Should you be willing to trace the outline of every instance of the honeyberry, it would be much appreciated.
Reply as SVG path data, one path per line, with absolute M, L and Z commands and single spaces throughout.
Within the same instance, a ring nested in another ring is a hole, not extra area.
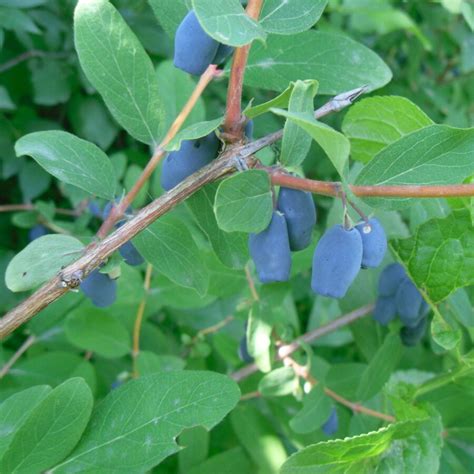
M 263 231 L 259 233 L 249 235 L 249 248 L 250 254 L 254 262 L 260 282 L 265 283 L 284 281 L 288 281 L 291 268 L 291 253 L 289 243 L 287 226 L 285 218 L 280 212 L 274 211 L 269 226 Z
M 249 120 L 246 124 L 244 133 L 247 138 L 247 139 L 252 140 L 253 138 L 254 124 L 253 120 Z
M 309 246 L 311 242 L 312 231 L 316 223 L 316 210 L 313 198 L 311 193 L 304 191 L 281 187 L 278 198 L 277 206 L 280 212 L 284 214 L 287 223 L 290 246 L 291 251 L 296 251 L 301 250 Z
M 412 327 L 416 326 L 418 324 L 420 317 L 420 313 L 423 301 L 422 296 L 411 280 L 407 277 L 400 285 L 396 294 L 396 300 L 397 312 L 402 322 L 405 326 Z
M 359 232 L 361 236 L 363 245 L 362 268 L 374 268 L 379 266 L 385 255 L 387 248 L 387 240 L 385 232 L 382 225 L 380 223 L 376 218 L 371 218 L 368 222 L 364 222 L 356 226 L 356 228 Z
M 200 24 L 195 13 L 191 9 L 180 24 L 176 32 L 175 39 L 174 64 L 176 67 L 194 75 L 201 75 L 215 59 L 219 48 L 219 43 L 206 33 Z
M 355 229 L 346 229 L 341 225 L 335 225 L 324 234 L 319 241 L 314 252 L 311 287 L 315 293 L 336 298 L 341 298 L 344 296 L 360 270 L 363 250 L 362 249 L 362 240 L 359 232 Z
M 383 269 L 379 277 L 378 290 L 379 295 L 384 297 L 393 296 L 395 295 L 400 285 L 407 277 L 405 270 L 401 264 L 397 263 L 392 263 Z
M 80 287 L 83 292 L 92 302 L 96 307 L 106 307 L 112 305 L 116 299 L 116 294 L 117 282 L 109 277 L 108 274 L 101 273 L 97 268 L 87 276 L 81 284 Z
M 47 234 L 48 234 L 48 229 L 44 226 L 40 224 L 37 224 L 29 230 L 28 234 L 28 238 L 30 242 L 34 240 Z
M 385 296 L 379 296 L 376 301 L 375 307 L 373 315 L 374 319 L 382 325 L 386 325 L 396 317 L 397 313 L 397 307 L 395 297 L 393 296 L 383 297 Z
M 335 408 L 333 408 L 330 415 L 327 420 L 322 426 L 322 429 L 324 433 L 328 436 L 330 436 L 337 432 L 339 422 L 337 412 Z
M 204 166 L 210 163 L 217 155 L 220 143 L 214 132 L 204 137 L 194 140 L 183 141 L 180 150 L 170 153 L 163 162 L 161 177 L 161 186 L 167 191 L 173 188 L 186 178 Z
M 124 260 L 128 265 L 132 266 L 136 266 L 141 264 L 145 261 L 134 245 L 131 241 L 128 241 L 120 247 L 119 250 L 120 255 L 124 258 Z M 109 216 L 111 211 L 114 204 L 113 202 L 109 202 L 105 207 L 102 214 L 104 221 Z M 117 228 L 121 227 L 126 221 L 120 221 L 114 226 Z M 130 206 L 125 213 L 131 213 L 132 211 Z
M 254 361 L 253 357 L 250 354 L 248 350 L 247 341 L 246 336 L 244 335 L 241 340 L 239 344 L 239 348 L 238 351 L 239 357 L 242 361 L 246 363 L 250 363 Z
M 420 318 L 416 325 L 412 327 L 406 326 L 402 327 L 400 331 L 400 336 L 402 343 L 406 346 L 414 346 L 422 339 L 424 334 L 426 330 L 427 322 L 426 316 Z

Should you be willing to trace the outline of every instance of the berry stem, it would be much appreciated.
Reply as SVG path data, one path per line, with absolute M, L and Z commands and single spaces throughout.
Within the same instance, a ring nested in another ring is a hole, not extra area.
M 36 336 L 33 335 L 29 336 L 12 356 L 5 364 L 0 370 L 0 379 L 7 375 L 12 367 L 16 362 L 37 340 Z
M 242 47 L 236 48 L 233 57 L 228 88 L 225 120 L 223 128 L 225 132 L 226 139 L 230 142 L 235 142 L 241 139 L 243 134 L 244 122 L 241 115 L 241 106 L 243 85 L 245 70 L 251 45 L 251 43 Z M 249 0 L 246 10 L 247 14 L 256 21 L 258 19 L 263 5 L 263 0 Z
M 138 363 L 138 357 L 140 350 L 140 337 L 143 318 L 144 313 L 146 305 L 148 291 L 150 290 L 152 272 L 153 268 L 151 264 L 148 263 L 146 269 L 145 277 L 144 282 L 144 294 L 140 303 L 136 314 L 133 332 L 133 339 L 132 362 L 133 367 L 132 374 L 132 378 L 139 378 Z

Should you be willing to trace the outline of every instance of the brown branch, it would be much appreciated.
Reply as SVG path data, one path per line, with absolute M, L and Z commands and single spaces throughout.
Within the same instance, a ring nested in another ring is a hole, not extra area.
M 225 132 L 225 137 L 230 143 L 234 143 L 242 138 L 243 128 L 244 124 L 242 120 L 241 107 L 242 96 L 244 77 L 247 62 L 251 44 L 236 48 L 233 58 L 228 87 L 226 113 L 225 120 L 223 128 Z M 249 0 L 246 10 L 248 16 L 255 20 L 258 20 L 263 4 L 263 0 Z
M 143 318 L 144 313 L 149 289 L 150 289 L 152 272 L 153 268 L 151 264 L 148 263 L 146 269 L 145 277 L 144 282 L 144 294 L 138 308 L 135 319 L 133 331 L 133 339 L 132 362 L 133 367 L 132 374 L 132 378 L 139 378 L 138 363 L 138 357 L 140 350 L 140 337 Z
M 9 204 L 7 205 L 0 205 L 0 213 L 5 212 L 30 211 L 36 211 L 38 210 L 36 206 L 32 204 Z M 56 208 L 54 213 L 71 216 L 76 217 L 81 215 L 82 211 L 69 209 Z
M 23 53 L 0 65 L 0 74 L 5 72 L 10 69 L 31 58 L 38 57 L 64 58 L 69 56 L 72 53 L 62 52 L 48 52 L 37 50 L 31 50 Z
M 67 267 L 58 275 L 45 284 L 25 300 L 5 315 L 0 321 L 0 339 L 5 337 L 18 327 L 30 320 L 33 316 L 67 292 L 73 281 L 77 280 L 78 275 L 84 278 L 104 261 L 121 246 L 151 224 L 158 218 L 173 208 L 203 186 L 235 171 L 235 151 L 230 147 L 219 160 L 215 160 L 210 164 L 196 172 L 171 190 L 158 198 L 139 212 L 121 227 L 101 241 L 88 247 L 82 257 Z M 254 165 L 251 157 L 246 157 L 250 166 Z
M 349 187 L 353 194 L 359 197 L 396 197 L 405 198 L 409 197 L 416 198 L 462 197 L 467 197 L 474 196 L 474 184 L 458 184 L 456 185 L 404 185 L 366 186 L 350 185 Z M 314 180 L 292 176 L 280 169 L 271 169 L 267 168 L 273 184 L 290 188 L 309 191 L 316 194 L 335 197 L 341 196 L 341 187 L 339 182 L 329 182 Z
M 193 109 L 196 103 L 209 83 L 211 82 L 213 78 L 220 74 L 215 65 L 210 65 L 201 76 L 199 81 L 185 105 L 170 127 L 167 133 L 160 144 L 157 148 L 139 177 L 129 192 L 124 197 L 121 202 L 114 207 L 105 221 L 104 221 L 97 234 L 98 238 L 104 238 L 110 231 L 113 227 L 116 221 L 124 214 L 135 198 L 141 189 L 148 180 L 155 169 L 166 153 L 165 148 L 176 135 Z
M 322 326 L 299 337 L 289 344 L 281 346 L 278 350 L 276 360 L 279 361 L 290 355 L 299 349 L 301 342 L 309 343 L 325 335 L 349 324 L 370 314 L 374 308 L 374 304 L 369 304 L 346 314 Z M 252 363 L 242 368 L 230 375 L 231 378 L 238 382 L 246 378 L 259 370 L 256 364 Z
M 325 386 L 323 389 L 325 393 L 336 401 L 352 410 L 352 411 L 360 413 L 383 420 L 389 422 L 394 422 L 396 421 L 395 417 L 368 408 L 358 403 L 355 403 L 343 397 Z M 292 367 L 296 374 L 297 375 L 307 381 L 312 386 L 316 386 L 318 382 L 305 367 L 302 366 L 290 357 L 285 357 L 283 361 L 286 366 Z

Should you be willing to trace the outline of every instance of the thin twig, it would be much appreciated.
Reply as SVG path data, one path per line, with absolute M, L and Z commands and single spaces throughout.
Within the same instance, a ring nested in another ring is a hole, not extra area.
M 225 132 L 225 136 L 228 141 L 232 143 L 241 139 L 243 131 L 243 124 L 241 113 L 241 106 L 244 77 L 247 62 L 251 44 L 236 48 L 233 57 L 227 93 L 227 102 L 225 120 L 223 128 Z M 258 19 L 263 5 L 263 0 L 249 0 L 246 10 L 247 15 L 256 20 Z
M 144 294 L 140 303 L 136 314 L 133 332 L 132 366 L 133 364 L 132 377 L 137 378 L 139 377 L 138 364 L 138 357 L 140 350 L 140 337 L 143 318 L 144 313 L 149 289 L 150 289 L 152 272 L 153 268 L 151 264 L 148 263 L 146 269 L 144 281 Z
M 261 393 L 258 391 L 252 391 L 254 392 L 249 392 L 245 394 L 244 394 L 240 397 L 240 401 L 244 401 L 249 400 L 255 398 L 261 397 Z
M 38 57 L 64 58 L 69 56 L 72 53 L 64 52 L 48 52 L 37 50 L 31 50 L 23 53 L 0 65 L 0 74 L 5 72 L 10 69 L 31 58 Z
M 252 277 L 250 272 L 249 265 L 248 263 L 245 267 L 245 273 L 249 288 L 252 295 L 254 301 L 259 301 L 259 296 L 257 291 Z
M 154 153 L 139 177 L 131 189 L 124 197 L 121 202 L 114 207 L 107 218 L 101 226 L 97 234 L 98 238 L 104 238 L 113 227 L 116 221 L 124 214 L 135 198 L 145 183 L 146 183 L 157 166 L 166 153 L 165 148 L 176 135 L 193 109 L 198 100 L 209 83 L 220 73 L 215 65 L 210 65 L 201 77 L 193 92 L 179 114 L 174 121 L 160 144 L 156 148 Z
M 362 405 L 348 400 L 325 386 L 323 389 L 325 393 L 336 401 L 352 410 L 352 411 L 360 413 L 383 420 L 389 422 L 394 422 L 397 420 L 393 416 L 373 410 Z M 318 382 L 307 369 L 299 364 L 293 359 L 287 355 L 283 361 L 286 366 L 292 367 L 296 374 L 297 375 L 307 381 L 312 386 L 316 386 Z
M 7 374 L 18 359 L 36 342 L 36 336 L 32 335 L 27 338 L 14 354 L 0 370 L 0 380 Z
M 30 204 L 10 204 L 6 205 L 0 205 L 0 213 L 6 212 L 29 211 L 38 211 L 37 206 Z M 82 211 L 75 210 L 69 209 L 55 208 L 55 213 L 65 215 L 76 217 L 80 216 Z
M 277 361 L 282 360 L 292 354 L 300 348 L 301 342 L 309 343 L 325 335 L 349 324 L 370 314 L 374 307 L 373 303 L 359 308 L 301 336 L 296 339 L 291 343 L 281 346 L 278 350 L 276 358 Z M 230 375 L 231 378 L 238 382 L 246 378 L 259 370 L 256 364 L 252 363 L 242 368 Z

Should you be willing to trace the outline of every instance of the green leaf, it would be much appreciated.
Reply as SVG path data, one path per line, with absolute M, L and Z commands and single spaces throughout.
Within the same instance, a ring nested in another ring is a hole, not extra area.
M 103 98 L 108 108 L 119 124 L 136 139 L 147 144 L 155 145 L 159 142 L 164 130 L 164 113 L 158 85 L 152 63 L 141 44 L 120 15 L 108 0 L 80 0 L 76 7 L 74 17 L 75 43 L 81 65 L 87 77 Z
M 369 364 L 361 376 L 357 392 L 357 399 L 362 401 L 369 400 L 379 392 L 390 377 L 397 366 L 402 352 L 402 348 L 400 338 L 398 334 L 388 334 L 383 343 L 372 358 Z
M 12 440 L 18 430 L 28 418 L 36 406 L 51 392 L 51 388 L 46 385 L 39 385 L 16 393 L 4 401 L 0 406 L 0 459 L 2 458 Z
M 15 105 L 10 96 L 9 92 L 4 86 L 0 86 L 0 110 L 5 110 L 9 111 L 14 110 L 16 109 L 16 105 Z
M 9 30 L 17 31 L 23 33 L 29 33 L 38 34 L 41 32 L 36 25 L 30 17 L 25 13 L 21 11 L 16 8 L 11 8 L 0 6 L 0 27 Z
M 181 142 L 184 140 L 192 140 L 200 138 L 205 136 L 209 134 L 213 131 L 217 129 L 222 123 L 225 118 L 221 117 L 216 119 L 209 121 L 202 122 L 194 124 L 180 131 L 165 147 L 165 151 L 172 151 L 179 150 L 181 146 Z
M 311 390 L 303 399 L 303 407 L 296 415 L 291 418 L 289 423 L 292 430 L 297 433 L 304 434 L 313 432 L 325 423 L 329 416 L 333 407 L 333 403 L 329 397 L 325 394 L 323 386 L 319 384 L 314 387 Z
M 33 241 L 11 260 L 7 268 L 5 276 L 5 281 L 8 288 L 12 291 L 17 292 L 32 289 L 56 275 L 61 269 L 76 260 L 84 248 L 84 245 L 74 237 L 65 235 L 46 235 Z
M 370 161 L 374 156 L 388 145 L 396 141 L 405 135 L 433 124 L 432 120 L 415 104 L 406 98 L 397 96 L 379 96 L 365 99 L 351 106 L 344 118 L 342 126 L 342 131 L 349 139 L 351 143 L 351 155 L 352 159 L 366 163 Z
M 70 79 L 71 71 L 66 67 L 65 63 L 58 60 L 46 58 L 36 63 L 32 63 L 31 68 L 31 77 L 34 93 L 34 102 L 39 105 L 50 106 L 61 104 L 69 100 L 71 93 L 71 86 Z M 54 82 L 50 79 L 54 77 Z
M 365 85 L 371 90 L 379 88 L 389 82 L 392 76 L 390 69 L 376 54 L 361 44 L 345 36 L 336 34 L 311 30 L 292 36 L 284 36 L 270 35 L 266 45 L 256 43 L 251 50 L 245 76 L 245 84 L 249 86 L 258 87 L 269 90 L 282 91 L 288 87 L 288 83 L 300 79 L 316 79 L 319 83 L 319 93 L 325 95 L 338 94 Z
M 193 214 L 195 220 L 200 228 L 207 236 L 215 253 L 222 263 L 227 266 L 233 268 L 242 269 L 245 265 L 249 258 L 248 251 L 248 238 L 247 234 L 240 232 L 225 232 L 219 228 L 213 208 L 218 185 L 218 183 L 212 183 L 207 185 L 191 196 L 185 202 Z
M 270 351 L 272 343 L 271 336 L 273 327 L 265 317 L 264 311 L 262 311 L 260 302 L 255 302 L 250 310 L 249 315 L 246 334 L 248 351 L 250 355 L 254 358 L 256 364 L 262 372 L 269 372 L 271 369 L 272 355 Z
M 137 363 L 138 373 L 142 376 L 152 374 L 158 372 L 183 370 L 186 364 L 184 360 L 178 357 L 170 355 L 158 355 L 149 351 L 140 351 L 140 352 L 137 358 Z
M 457 289 L 474 284 L 474 229 L 471 224 L 469 211 L 456 211 L 443 219 L 433 219 L 419 226 L 415 234 L 408 239 L 396 240 L 391 242 L 392 247 L 407 268 L 416 285 L 426 294 L 433 303 L 437 304 L 446 298 Z
M 328 156 L 336 169 L 341 176 L 345 176 L 345 169 L 349 156 L 350 148 L 350 144 L 347 138 L 339 132 L 327 125 L 318 121 L 308 114 L 287 112 L 279 109 L 272 109 L 272 112 L 278 115 L 283 116 L 303 129 L 318 143 Z
M 468 129 L 460 129 L 442 125 L 431 125 L 405 136 L 388 146 L 375 156 L 364 168 L 359 175 L 355 184 L 360 185 L 397 185 L 412 184 L 416 185 L 445 184 L 454 184 L 460 182 L 474 173 L 474 161 L 471 156 L 474 148 L 474 128 Z M 365 201 L 372 206 L 395 210 L 413 205 L 413 198 L 366 198 Z
M 264 30 L 270 33 L 285 35 L 290 35 L 302 32 L 312 27 L 320 18 L 329 0 L 266 0 L 261 13 L 259 21 Z
M 311 137 L 296 123 L 289 119 L 285 123 L 279 161 L 286 166 L 297 166 L 303 162 L 307 155 L 311 146 Z M 318 85 L 317 81 L 296 81 L 289 101 L 288 112 L 293 113 L 300 113 L 311 120 L 314 110 L 313 100 L 317 92 Z
M 381 459 L 376 471 L 377 474 L 389 474 L 401 472 L 410 473 L 434 473 L 439 472 L 441 451 L 443 443 L 442 437 L 443 427 L 440 415 L 434 409 L 430 409 L 430 414 L 429 418 L 422 422 L 415 433 L 407 438 L 399 441 L 394 442 L 389 452 Z
M 174 0 L 170 2 L 169 0 L 148 0 L 148 2 L 152 8 L 155 15 L 158 21 L 168 35 L 172 38 L 174 38 L 176 30 L 182 20 L 188 12 L 188 8 L 186 4 L 186 0 Z
M 276 396 L 282 396 L 291 394 L 299 387 L 299 381 L 291 367 L 280 367 L 266 374 L 260 381 L 258 385 L 258 390 L 263 397 Z
M 109 394 L 95 410 L 91 421 L 78 446 L 66 460 L 50 471 L 56 473 L 78 472 L 90 469 L 92 465 L 97 472 L 115 472 L 119 461 L 121 470 L 129 472 L 145 472 L 180 449 L 175 440 L 182 430 L 196 426 L 203 426 L 209 430 L 222 420 L 236 405 L 240 397 L 240 392 L 236 383 L 226 376 L 206 371 L 180 371 L 176 372 L 153 374 L 127 383 Z
M 284 464 L 281 469 L 281 474 L 313 474 L 354 472 L 352 473 L 373 472 L 370 466 L 371 459 L 387 450 L 393 440 L 403 438 L 415 432 L 419 422 L 413 421 L 392 424 L 377 431 L 343 439 L 327 441 L 307 446 L 291 456 Z
M 91 306 L 87 304 L 83 304 L 69 314 L 65 322 L 64 329 L 66 337 L 71 343 L 80 348 L 88 351 L 92 351 L 103 357 L 110 358 L 120 357 L 129 353 L 131 349 L 131 339 L 129 334 L 125 327 L 109 312 Z
M 172 123 L 181 111 L 196 87 L 196 83 L 192 76 L 174 66 L 173 61 L 168 60 L 166 61 L 161 61 L 156 69 L 156 73 L 159 89 L 167 92 L 161 98 L 165 114 L 166 130 L 170 127 Z M 195 105 L 184 123 L 184 127 L 204 121 L 206 118 L 204 101 L 200 96 Z M 168 5 L 179 5 L 179 1 L 170 2 L 166 1 Z M 166 11 L 166 7 L 162 6 L 163 11 Z
M 240 443 L 248 453 L 253 461 L 259 468 L 250 472 L 269 473 L 278 473 L 280 467 L 287 457 L 286 451 L 280 438 L 275 432 L 274 428 L 265 416 L 255 407 L 249 404 L 241 404 L 231 413 L 230 418 L 233 429 Z
M 114 169 L 107 155 L 95 145 L 66 132 L 58 131 L 46 131 L 42 132 L 35 132 L 24 136 L 15 143 L 15 151 L 18 156 L 29 155 L 48 172 L 59 180 L 78 187 L 89 193 L 108 199 L 113 199 L 115 195 L 116 179 Z
M 42 472 L 63 459 L 78 442 L 89 420 L 93 404 L 92 392 L 82 378 L 73 378 L 65 382 L 53 390 L 38 404 L 25 422 L 16 433 L 0 464 L 1 472 Z
M 227 232 L 259 232 L 265 229 L 270 223 L 273 211 L 273 202 L 270 179 L 268 175 L 265 171 L 257 170 L 249 170 L 237 174 L 226 179 L 220 183 L 215 196 L 214 210 L 218 226 L 223 230 Z
M 244 110 L 244 113 L 247 118 L 254 118 L 267 112 L 272 108 L 276 107 L 283 108 L 287 108 L 292 92 L 294 88 L 295 82 L 292 82 L 284 91 L 272 99 L 268 101 L 261 104 L 254 106 L 250 106 Z M 301 81 L 306 83 L 307 81 Z
M 218 472 L 229 474 L 235 474 L 252 473 L 252 467 L 249 460 L 244 451 L 240 446 L 236 447 L 212 456 L 202 463 L 190 469 L 186 474 L 214 474 Z
M 187 227 L 178 219 L 172 216 L 165 216 L 155 222 L 140 233 L 133 241 L 141 255 L 169 279 L 182 286 L 195 289 L 200 295 L 204 295 L 208 289 L 209 275 L 201 257 L 200 252 Z
M 179 437 L 179 445 L 185 447 L 178 454 L 178 460 L 179 472 L 187 474 L 192 467 L 201 463 L 208 457 L 210 436 L 209 432 L 203 427 L 198 426 L 184 431 Z
M 214 0 L 192 0 L 192 5 L 200 23 L 204 30 L 213 38 L 222 43 L 233 46 L 242 46 L 251 42 L 257 39 L 265 40 L 266 34 L 262 27 L 254 20 L 247 15 L 239 0 L 220 0 L 217 2 Z

